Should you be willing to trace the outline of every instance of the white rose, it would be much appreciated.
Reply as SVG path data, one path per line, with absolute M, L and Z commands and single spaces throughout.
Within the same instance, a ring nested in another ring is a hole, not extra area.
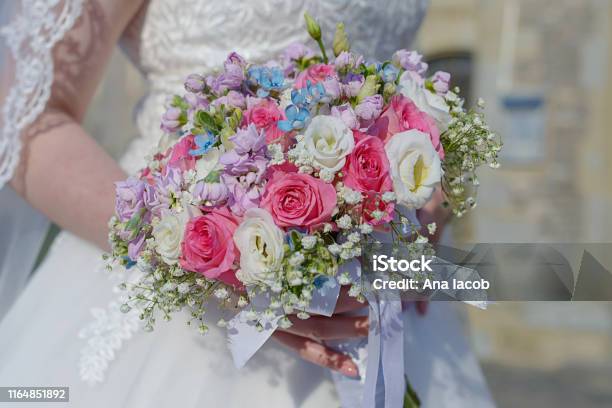
M 322 169 L 326 169 L 334 173 L 340 170 L 345 165 L 346 157 L 353 150 L 355 144 L 352 132 L 341 119 L 331 116 L 315 116 L 304 133 L 304 142 L 306 150 L 311 154 L 315 165 Z
M 410 72 L 406 72 L 400 77 L 399 84 L 399 92 L 413 101 L 418 109 L 428 114 L 435 120 L 438 127 L 441 132 L 446 130 L 451 120 L 451 116 L 449 112 L 449 108 L 443 97 L 426 89 L 414 78 Z
M 440 159 L 431 142 L 429 135 L 417 130 L 409 130 L 394 135 L 387 143 L 385 148 L 390 164 L 390 171 L 398 203 L 413 208 L 420 208 L 427 203 L 433 192 L 435 187 L 441 180 L 442 172 Z
M 173 214 L 169 212 L 163 213 L 160 222 L 154 225 L 152 233 L 155 240 L 155 249 L 165 263 L 172 265 L 177 264 L 181 250 L 181 244 L 187 220 L 187 214 L 185 211 L 178 214 Z
M 257 208 L 246 210 L 243 220 L 234 233 L 234 241 L 240 253 L 240 269 L 236 275 L 239 280 L 245 284 L 253 284 L 258 282 L 269 283 L 274 279 L 270 274 L 280 268 L 284 253 L 284 233 L 274 222 L 271 215 L 265 210 Z

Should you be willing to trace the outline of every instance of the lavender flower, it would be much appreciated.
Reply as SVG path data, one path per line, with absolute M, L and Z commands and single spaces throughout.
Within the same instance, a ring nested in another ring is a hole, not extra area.
M 364 76 L 359 74 L 349 73 L 344 78 L 342 82 L 341 87 L 342 94 L 348 98 L 356 97 L 363 85 L 365 81 Z
M 186 79 L 184 86 L 187 91 L 193 93 L 199 93 L 204 89 L 205 85 L 205 80 L 203 76 L 198 74 L 190 74 Z
M 302 43 L 297 42 L 291 44 L 284 50 L 283 54 L 283 58 L 288 61 L 293 60 L 298 60 L 304 58 L 308 59 L 314 57 L 314 52 L 311 48 L 307 46 Z
M 331 115 L 339 118 L 351 129 L 357 129 L 359 125 L 357 117 L 355 112 L 352 108 L 350 104 L 347 103 L 342 105 L 336 106 L 331 107 Z
M 192 194 L 195 199 L 201 202 L 206 206 L 216 206 L 222 204 L 228 199 L 229 191 L 226 185 L 222 183 L 209 183 L 202 181 L 196 184 L 193 188 Z
M 143 196 L 143 202 L 145 207 L 150 211 L 152 215 L 156 216 L 160 216 L 163 205 L 158 195 L 158 191 L 156 185 L 152 185 L 145 183 L 144 187 Z
M 116 202 L 115 209 L 117 216 L 121 222 L 127 222 L 139 211 L 144 208 L 143 196 L 144 190 L 144 182 L 133 177 L 131 177 L 126 180 L 115 183 L 116 189 Z
M 182 110 L 179 108 L 174 106 L 170 106 L 167 110 L 162 117 L 161 129 L 167 133 L 174 133 L 180 130 L 181 126 L 185 123 L 183 116 Z
M 223 183 L 228 189 L 228 203 L 232 212 L 238 215 L 242 215 L 246 209 L 258 206 L 269 159 L 267 155 L 267 151 L 264 132 L 258 132 L 255 126 L 251 124 L 245 129 L 240 130 L 229 139 L 234 145 L 234 149 L 223 154 L 219 162 L 225 166 L 221 178 Z
M 448 72 L 441 71 L 437 71 L 433 76 L 431 80 L 433 84 L 433 87 L 437 94 L 444 95 L 448 93 L 451 76 Z
M 423 62 L 423 56 L 415 51 L 408 51 L 404 49 L 395 52 L 392 57 L 392 61 L 396 66 L 401 67 L 407 71 L 415 72 L 420 75 L 422 75 L 427 71 L 428 65 L 427 63 Z
M 140 233 L 135 239 L 131 240 L 128 244 L 128 256 L 131 261 L 137 261 L 138 257 L 142 250 L 145 244 L 145 240 L 146 236 L 144 233 Z
M 367 121 L 370 121 L 379 117 L 382 111 L 384 103 L 382 95 L 376 94 L 377 95 L 368 96 L 363 99 L 355 108 L 355 113 L 361 118 Z
M 243 94 L 233 90 L 230 90 L 227 94 L 219 98 L 214 100 L 212 103 L 213 106 L 218 107 L 222 105 L 232 108 L 237 108 L 244 109 L 246 105 L 246 101 Z

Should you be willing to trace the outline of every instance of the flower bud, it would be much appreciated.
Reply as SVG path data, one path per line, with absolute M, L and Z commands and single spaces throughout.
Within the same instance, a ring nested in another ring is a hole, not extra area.
M 321 30 L 320 25 L 316 22 L 312 16 L 306 12 L 304 16 L 306 22 L 307 30 L 309 34 L 315 41 L 319 41 L 321 38 Z
M 337 26 L 333 41 L 333 52 L 336 57 L 340 55 L 344 51 L 348 52 L 350 49 L 350 44 L 347 36 L 345 31 L 345 27 L 343 23 L 338 23 Z

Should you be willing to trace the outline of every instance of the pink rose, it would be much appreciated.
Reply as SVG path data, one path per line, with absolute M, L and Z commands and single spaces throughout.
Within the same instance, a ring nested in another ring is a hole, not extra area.
M 378 194 L 374 192 L 369 192 L 363 200 L 362 205 L 363 217 L 366 223 L 375 226 L 389 223 L 393 219 L 394 213 L 394 203 L 390 202 L 388 203 L 382 200 L 381 194 Z M 374 213 L 377 210 L 382 212 L 383 214 L 382 218 L 375 218 Z
M 271 213 L 277 225 L 283 227 L 304 227 L 312 229 L 330 220 L 337 202 L 335 190 L 333 186 L 309 175 L 298 173 L 287 173 L 278 171 L 273 174 L 266 187 L 261 206 Z
M 440 141 L 440 132 L 435 123 L 434 119 L 424 112 L 420 111 L 416 105 L 409 99 L 402 95 L 396 95 L 391 98 L 390 104 L 384 110 L 381 115 L 376 121 L 374 127 L 374 131 L 385 143 L 394 135 L 403 131 L 415 129 L 423 132 L 429 134 L 431 142 L 442 160 L 444 157 L 444 151 Z
M 232 268 L 239 255 L 233 240 L 233 235 L 238 223 L 226 208 L 221 208 L 193 218 L 187 223 L 181 248 L 180 266 L 186 270 L 199 273 L 210 279 L 215 279 L 234 286 L 240 286 L 240 282 L 238 281 Z
M 190 152 L 188 151 L 197 149 L 194 139 L 195 139 L 193 135 L 189 135 L 183 137 L 172 147 L 168 164 L 169 167 L 180 169 L 183 171 L 187 171 L 195 168 L 196 158 L 188 153 Z
M 325 81 L 328 77 L 337 77 L 335 70 L 333 65 L 329 64 L 313 64 L 303 71 L 299 73 L 296 79 L 294 86 L 297 89 L 306 87 L 307 81 L 311 81 L 312 85 Z
M 389 162 L 384 149 L 384 145 L 380 138 L 372 136 L 364 135 L 354 132 L 357 142 L 354 149 L 348 157 L 343 171 L 345 175 L 344 182 L 347 187 L 362 192 L 374 191 L 375 192 L 382 192 L 391 191 L 392 187 L 392 181 L 389 174 Z
M 264 130 L 267 144 L 272 143 L 283 137 L 284 132 L 278 128 L 277 124 L 279 120 L 284 120 L 285 116 L 274 101 L 267 99 L 263 99 L 258 103 L 248 108 L 244 114 L 243 125 L 254 124 L 259 131 Z

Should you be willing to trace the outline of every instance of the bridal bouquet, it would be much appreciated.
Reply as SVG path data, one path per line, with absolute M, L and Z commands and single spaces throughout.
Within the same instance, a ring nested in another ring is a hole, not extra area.
M 310 313 L 332 313 L 334 300 L 326 308 L 314 305 L 340 285 L 352 285 L 351 295 L 364 299 L 359 280 L 340 265 L 360 256 L 362 243 L 373 241 L 374 230 L 388 231 L 399 244 L 422 245 L 435 230 L 435 224 L 420 227 L 414 220 L 414 211 L 424 206 L 436 188 L 442 188 L 448 205 L 458 217 L 475 206 L 476 169 L 484 163 L 496 168 L 501 142 L 490 130 L 479 111 L 466 111 L 457 89 L 451 90 L 448 72 L 427 73 L 427 65 L 415 51 L 398 50 L 389 61 L 375 62 L 351 51 L 342 23 L 338 25 L 333 44 L 333 58 L 329 58 L 321 39 L 320 27 L 307 15 L 307 28 L 321 52 L 300 44 L 291 45 L 280 59 L 257 65 L 231 52 L 218 76 L 189 75 L 185 83 L 186 94 L 172 97 L 161 120 L 163 135 L 157 149 L 147 158 L 148 164 L 138 175 L 116 184 L 116 214 L 110 222 L 111 263 L 138 267 L 142 272 L 137 280 L 123 285 L 130 295 L 122 310 L 138 309 L 146 330 L 152 330 L 158 316 L 169 319 L 173 313 L 186 308 L 202 334 L 211 323 L 262 333 L 291 325 L 289 313 L 306 320 Z M 213 303 L 239 314 L 216 322 L 207 322 L 206 308 Z

